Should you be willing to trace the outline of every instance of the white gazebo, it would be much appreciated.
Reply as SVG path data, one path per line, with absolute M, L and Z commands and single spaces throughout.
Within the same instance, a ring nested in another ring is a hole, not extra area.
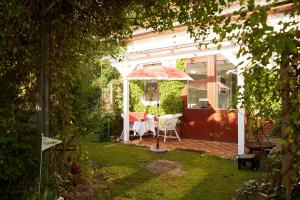
M 240 92 L 243 92 L 244 79 L 242 71 L 245 66 L 250 63 L 247 59 L 247 55 L 243 57 L 237 58 L 236 54 L 238 50 L 239 46 L 230 41 L 226 41 L 222 43 L 222 48 L 218 50 L 217 46 L 213 44 L 204 49 L 199 49 L 197 45 L 187 32 L 187 28 L 183 26 L 177 26 L 171 31 L 167 31 L 160 33 L 156 33 L 150 30 L 139 30 L 134 33 L 132 39 L 129 39 L 126 51 L 116 59 L 111 58 L 109 59 L 112 64 L 121 74 L 124 77 L 138 67 L 149 64 L 161 63 L 162 66 L 173 66 L 175 67 L 177 59 L 186 59 L 205 56 L 215 55 L 219 54 L 226 58 L 229 62 L 237 67 L 237 84 L 240 88 Z M 123 92 L 124 133 L 123 137 L 125 143 L 129 141 L 129 81 L 123 78 Z M 238 155 L 244 154 L 245 140 L 245 111 L 240 104 L 237 107 L 238 139 Z M 278 10 L 274 10 L 268 17 L 268 24 L 274 27 L 275 31 L 279 31 L 281 26 L 278 22 L 282 21 L 289 20 L 289 16 L 284 14 L 285 9 L 290 9 L 291 4 L 280 6 L 279 4 Z M 232 13 L 240 8 L 240 4 L 236 4 L 236 6 L 223 10 L 224 14 Z M 267 6 L 269 3 L 265 1 L 254 2 L 262 6 Z M 270 68 L 274 63 L 271 58 L 269 66 Z M 213 38 L 213 33 L 208 39 Z M 296 20 L 300 20 L 298 16 Z M 242 65 L 239 64 L 243 61 Z
M 219 51 L 216 45 L 209 45 L 207 49 L 199 49 L 197 44 L 195 44 L 193 38 L 192 40 L 184 27 L 178 27 L 173 30 L 162 33 L 155 33 L 147 31 L 140 31 L 135 33 L 133 37 L 129 42 L 127 49 L 123 54 L 118 56 L 123 61 L 119 62 L 119 59 L 114 59 L 110 58 L 110 61 L 115 68 L 121 73 L 122 77 L 125 77 L 135 69 L 146 64 L 159 63 L 163 66 L 175 66 L 178 59 L 184 59 L 205 56 L 220 54 L 230 61 L 234 65 L 239 67 L 237 68 L 238 74 L 238 86 L 243 86 L 244 82 L 244 79 L 241 72 L 243 66 L 237 66 L 241 61 L 245 61 L 245 57 L 241 58 L 236 57 L 237 47 L 232 42 L 228 41 L 222 43 L 222 47 Z M 129 141 L 129 81 L 123 78 L 123 120 L 124 128 L 123 141 L 128 144 Z M 245 128 L 245 110 L 239 106 L 237 107 L 238 113 L 238 155 L 244 154 Z

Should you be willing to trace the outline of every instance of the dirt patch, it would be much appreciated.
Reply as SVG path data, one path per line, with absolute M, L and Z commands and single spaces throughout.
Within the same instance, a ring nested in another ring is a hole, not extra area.
M 93 199 L 96 197 L 96 193 L 99 186 L 100 186 L 100 182 L 97 180 L 91 180 L 91 181 L 83 183 L 80 183 L 75 186 L 71 186 L 69 189 L 67 196 L 66 194 L 66 199 L 78 200 L 85 199 Z
M 173 161 L 167 160 L 157 160 L 147 165 L 147 169 L 153 173 L 154 174 L 168 174 L 177 175 L 179 176 L 184 174 L 184 170 L 182 166 L 178 163 Z
M 95 171 L 103 166 L 98 162 L 94 160 L 90 162 L 89 169 L 90 170 L 92 170 L 92 176 L 88 178 L 84 176 L 82 178 L 79 174 L 75 176 L 70 186 L 69 186 L 67 194 L 65 195 L 65 199 L 70 200 L 94 199 L 96 199 L 97 191 L 101 184 L 100 180 L 98 176 L 100 176 Z M 63 199 L 64 198 L 60 199 L 63 200 Z

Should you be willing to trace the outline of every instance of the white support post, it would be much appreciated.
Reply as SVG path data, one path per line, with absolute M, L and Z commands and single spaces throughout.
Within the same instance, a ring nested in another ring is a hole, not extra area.
M 237 58 L 236 54 L 235 54 L 231 51 L 223 51 L 220 53 L 232 63 L 237 66 L 237 84 L 240 88 L 239 92 L 243 95 L 244 89 L 244 80 L 243 71 L 249 61 L 248 60 L 248 55 L 242 56 L 244 57 Z M 241 102 L 238 102 L 237 108 L 238 114 L 238 155 L 240 155 L 244 154 L 245 142 L 245 110 L 246 109 L 242 108 Z M 244 63 L 240 64 L 242 60 L 243 62 Z
M 237 108 L 238 114 L 238 155 L 240 155 L 244 154 L 245 142 L 245 109 L 241 107 L 241 102 L 238 102 Z M 240 88 L 240 92 L 243 93 L 244 89 L 243 87 L 244 85 L 244 79 L 242 66 L 238 66 L 237 75 L 238 73 L 237 80 L 237 84 Z
M 124 143 L 128 143 L 129 141 L 129 81 L 125 79 L 123 81 L 123 114 L 124 112 L 123 121 L 123 139 Z
M 129 81 L 125 79 L 123 79 L 123 142 L 125 143 L 129 143 Z M 136 68 L 136 65 L 131 65 L 127 63 L 113 62 L 112 65 L 114 67 L 118 70 L 121 74 L 123 78 L 125 77 Z

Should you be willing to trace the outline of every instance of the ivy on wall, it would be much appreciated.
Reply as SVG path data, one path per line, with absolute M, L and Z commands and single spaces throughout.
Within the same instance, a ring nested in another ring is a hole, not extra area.
M 165 114 L 182 113 L 182 102 L 181 91 L 184 86 L 184 81 L 158 81 L 158 87 L 160 95 L 160 114 Z M 142 104 L 141 100 L 144 94 L 144 81 L 130 81 L 130 98 L 129 102 L 130 106 L 130 111 L 138 111 L 145 112 L 149 114 L 157 114 L 157 109 L 156 105 L 152 106 L 146 106 Z M 184 69 L 184 60 L 178 60 L 176 63 L 176 68 L 183 71 Z

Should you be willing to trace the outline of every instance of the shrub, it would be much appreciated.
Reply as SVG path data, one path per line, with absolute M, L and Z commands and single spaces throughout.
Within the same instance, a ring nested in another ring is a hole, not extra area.
M 284 200 L 284 188 L 272 187 L 270 182 L 262 181 L 250 180 L 246 182 L 237 190 L 236 191 L 236 195 L 234 199 L 237 200 L 247 200 L 246 195 L 245 197 L 245 192 L 252 193 L 261 193 L 266 194 L 268 195 L 268 199 L 277 200 Z
M 121 114 L 117 111 L 110 111 L 99 108 L 97 108 L 91 113 L 89 121 L 90 123 L 89 128 L 91 133 L 93 133 L 97 135 L 97 141 L 100 142 L 106 141 L 110 141 L 112 137 L 120 135 L 122 127 L 120 121 Z

